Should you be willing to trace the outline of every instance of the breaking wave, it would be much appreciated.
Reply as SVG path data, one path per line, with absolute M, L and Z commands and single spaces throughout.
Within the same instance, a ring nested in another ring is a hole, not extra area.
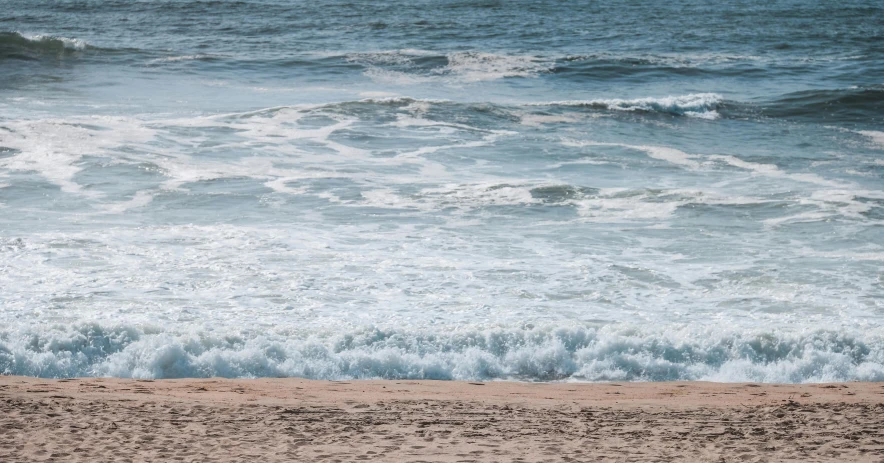
M 560 106 L 585 107 L 610 110 L 625 111 L 653 112 L 670 114 L 680 116 L 689 116 L 713 119 L 718 117 L 717 110 L 724 100 L 720 95 L 712 93 L 703 93 L 701 94 L 691 94 L 679 96 L 670 96 L 659 98 L 616 99 L 579 100 L 557 101 L 545 103 L 537 103 L 536 106 Z
M 415 332 L 371 328 L 330 335 L 222 335 L 212 331 L 181 333 L 122 325 L 114 326 L 87 323 L 78 325 L 0 331 L 0 369 L 1 373 L 47 377 L 98 376 L 149 378 L 211 377 L 298 377 L 320 379 L 392 379 L 569 381 L 635 381 L 702 380 L 733 382 L 753 381 L 786 383 L 884 380 L 884 338 L 879 328 L 851 333 L 821 329 L 798 331 L 741 331 L 722 328 L 674 327 L 643 328 L 610 326 L 588 327 L 505 328 L 467 331 Z
M 376 81 L 401 85 L 439 82 L 457 84 L 491 81 L 507 78 L 531 78 L 553 71 L 554 65 L 552 61 L 529 55 L 507 55 L 473 51 L 457 52 L 441 54 L 420 50 L 405 49 L 404 50 L 349 54 L 344 58 L 349 62 L 365 65 L 365 75 Z
M 37 59 L 34 55 L 49 54 L 63 54 L 83 51 L 90 47 L 88 43 L 80 39 L 42 35 L 27 36 L 17 32 L 0 32 L 0 59 Z

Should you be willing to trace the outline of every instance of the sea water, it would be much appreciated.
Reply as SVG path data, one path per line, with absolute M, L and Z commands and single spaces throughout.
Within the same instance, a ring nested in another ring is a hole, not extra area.
M 789 382 L 884 380 L 884 4 L 870 1 L 669 2 L 510 0 L 246 0 L 65 0 L 42 2 L 0 0 L 0 373 L 37 376 L 394 378 L 607 381 L 699 380 Z

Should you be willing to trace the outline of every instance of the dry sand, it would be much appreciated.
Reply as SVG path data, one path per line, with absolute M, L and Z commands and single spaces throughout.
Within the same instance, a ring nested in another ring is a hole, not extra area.
M 48 380 L 0 375 L 0 462 L 38 461 L 183 461 L 187 462 L 266 461 L 393 461 L 397 462 L 574 461 L 884 461 L 884 384 L 770 385 L 698 383 L 547 384 L 414 381 L 369 381 L 335 382 L 282 379 L 237 380 L 207 379 L 146 381 L 111 379 Z

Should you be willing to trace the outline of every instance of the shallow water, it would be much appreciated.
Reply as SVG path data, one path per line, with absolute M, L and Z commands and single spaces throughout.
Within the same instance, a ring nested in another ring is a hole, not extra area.
M 648 6 L 624 1 L 571 5 L 548 1 L 235 2 L 231 1 L 61 1 L 50 4 L 0 0 L 0 372 L 44 376 L 103 375 L 128 377 L 252 376 L 552 380 L 699 380 L 791 382 L 884 379 L 884 8 L 866 1 L 819 5 L 781 1 L 717 5 L 697 1 Z

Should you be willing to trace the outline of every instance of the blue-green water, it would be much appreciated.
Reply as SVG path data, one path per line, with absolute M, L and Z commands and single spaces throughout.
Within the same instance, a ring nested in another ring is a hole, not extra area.
M 762 2 L 356 1 L 0 1 L 0 373 L 44 376 L 101 375 L 130 377 L 238 376 L 554 380 L 700 380 L 793 382 L 884 379 L 884 5 L 878 2 Z

